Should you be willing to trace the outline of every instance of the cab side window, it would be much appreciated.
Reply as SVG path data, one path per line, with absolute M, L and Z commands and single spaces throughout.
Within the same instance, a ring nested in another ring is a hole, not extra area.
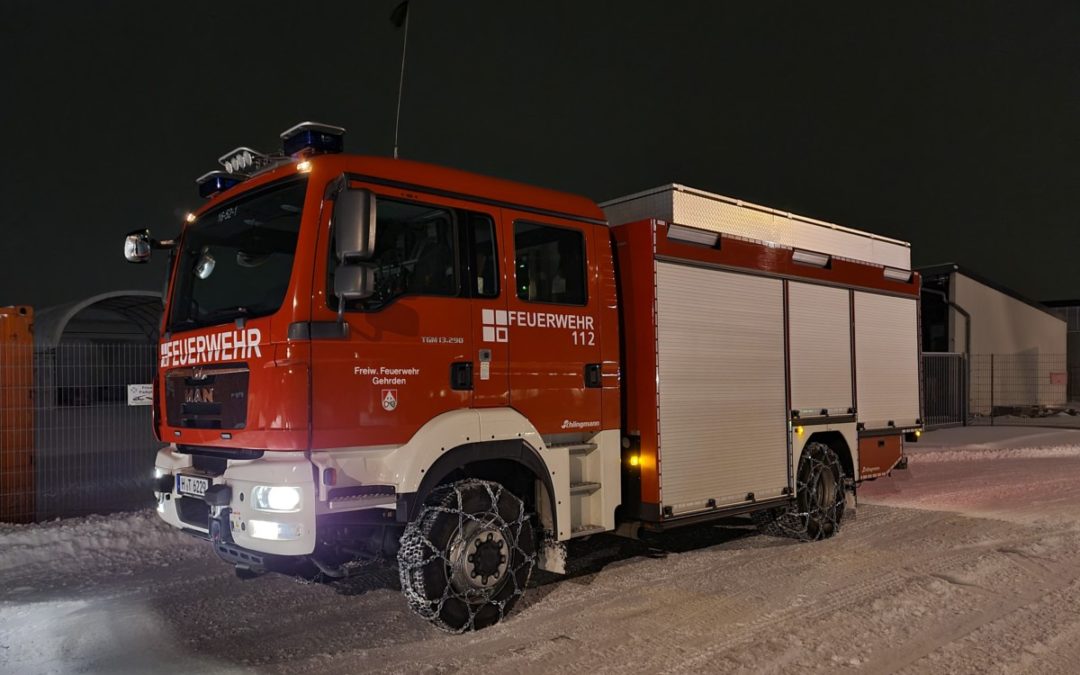
M 380 198 L 377 202 L 376 246 L 370 262 L 375 268 L 375 291 L 372 297 L 349 305 L 348 309 L 372 310 L 382 307 L 399 296 L 416 295 L 457 296 L 460 290 L 456 243 L 458 239 L 453 214 L 446 208 Z M 333 276 L 336 265 L 336 253 L 331 249 L 329 288 L 333 289 Z
M 514 222 L 517 296 L 521 299 L 532 302 L 583 305 L 587 304 L 585 243 L 582 231 L 527 222 Z

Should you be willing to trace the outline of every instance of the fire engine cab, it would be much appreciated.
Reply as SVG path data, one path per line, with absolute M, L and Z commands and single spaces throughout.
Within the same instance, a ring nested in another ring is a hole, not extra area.
M 142 230 L 127 235 L 125 256 L 144 263 L 155 248 L 169 250 L 170 270 L 154 394 L 154 426 L 165 446 L 156 457 L 157 510 L 164 522 L 203 539 L 243 577 L 274 571 L 341 579 L 372 559 L 396 559 L 404 595 L 413 610 L 447 631 L 473 630 L 498 622 L 525 590 L 535 567 L 562 572 L 567 540 L 603 532 L 628 534 L 747 513 L 766 531 L 810 540 L 832 536 L 853 508 L 856 485 L 904 466 L 903 444 L 920 433 L 917 279 L 906 243 L 672 184 L 598 205 L 585 198 L 418 162 L 342 154 L 344 129 L 305 122 L 282 133 L 282 153 L 267 156 L 244 146 L 219 159 L 224 168 L 197 180 L 205 205 L 187 218 L 178 239 L 160 242 Z

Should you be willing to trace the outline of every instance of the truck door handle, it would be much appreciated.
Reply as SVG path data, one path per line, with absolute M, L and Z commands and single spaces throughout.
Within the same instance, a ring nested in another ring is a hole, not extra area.
M 585 386 L 587 388 L 601 388 L 601 364 L 586 364 L 584 372 Z
M 451 364 L 450 375 L 451 390 L 473 390 L 473 363 L 469 361 L 467 362 L 455 362 Z

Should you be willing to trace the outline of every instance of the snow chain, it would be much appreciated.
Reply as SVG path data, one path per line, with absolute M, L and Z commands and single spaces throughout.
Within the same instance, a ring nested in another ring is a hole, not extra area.
M 428 499 L 419 516 L 407 526 L 402 536 L 398 560 L 402 591 L 413 610 L 442 629 L 456 634 L 474 630 L 478 613 L 488 607 L 495 607 L 500 621 L 519 596 L 523 594 L 537 557 L 535 551 L 527 551 L 520 546 L 521 534 L 533 525 L 523 502 L 496 482 L 467 479 L 436 489 Z M 462 567 L 471 561 L 465 553 L 474 534 L 481 533 L 481 537 L 498 530 L 506 543 L 506 565 L 491 588 L 464 587 L 453 580 L 462 576 Z M 424 570 L 436 560 L 445 574 L 446 580 L 440 597 L 430 598 Z M 441 546 L 430 540 L 431 531 L 441 515 L 456 520 L 456 527 L 445 545 Z M 460 626 L 447 625 L 441 618 L 444 608 L 450 602 L 459 603 L 468 610 L 468 619 Z M 475 490 L 485 491 L 492 508 L 472 514 L 465 505 L 466 493 Z M 500 501 L 509 495 L 518 506 L 514 519 L 506 520 L 499 512 Z M 524 569 L 528 570 L 525 580 L 519 582 L 518 575 Z M 509 593 L 505 591 L 508 584 L 512 586 Z
M 839 530 L 845 509 L 845 492 L 848 488 L 841 466 L 834 452 L 826 446 L 816 443 L 811 447 L 807 447 L 800 461 L 796 477 L 796 495 L 805 495 L 805 499 L 796 498 L 795 504 L 776 518 L 772 524 L 777 534 L 803 540 L 819 540 L 831 536 Z M 832 482 L 832 495 L 817 495 L 818 491 Z

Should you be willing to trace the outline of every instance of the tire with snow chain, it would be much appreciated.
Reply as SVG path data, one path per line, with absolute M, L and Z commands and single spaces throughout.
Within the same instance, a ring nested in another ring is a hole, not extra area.
M 411 609 L 443 630 L 457 633 L 480 629 L 495 624 L 508 614 L 525 589 L 536 563 L 535 536 L 532 521 L 521 500 L 498 483 L 474 479 L 468 479 L 436 488 L 425 501 L 416 519 L 408 525 L 402 537 L 398 560 L 402 591 Z
M 785 536 L 807 541 L 819 540 L 831 537 L 839 530 L 843 518 L 845 506 L 845 478 L 842 464 L 834 451 L 823 443 L 811 442 L 804 447 L 796 474 L 796 497 L 793 504 L 787 508 L 769 509 L 752 514 L 752 519 L 763 533 L 774 536 Z

